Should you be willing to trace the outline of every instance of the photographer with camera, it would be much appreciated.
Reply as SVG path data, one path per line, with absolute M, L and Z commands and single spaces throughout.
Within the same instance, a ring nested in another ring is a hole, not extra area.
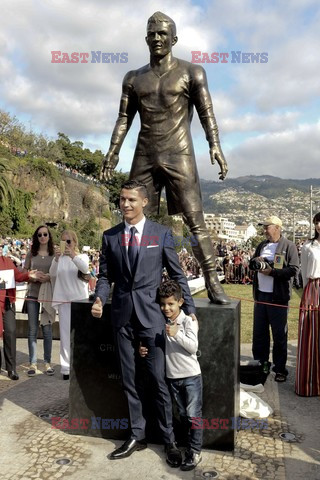
M 259 244 L 249 265 L 250 270 L 254 271 L 253 288 L 253 294 L 255 302 L 254 310 L 253 343 L 252 348 L 254 359 L 259 360 L 264 367 L 265 373 L 269 372 L 270 366 L 269 358 L 270 342 L 270 334 L 269 329 L 271 325 L 273 340 L 273 358 L 275 377 L 276 382 L 285 382 L 288 373 L 286 369 L 287 353 L 287 328 L 288 305 L 291 295 L 293 280 L 299 269 L 299 262 L 297 249 L 294 243 L 281 236 L 282 221 L 277 216 L 270 216 L 258 225 L 263 226 L 266 239 Z

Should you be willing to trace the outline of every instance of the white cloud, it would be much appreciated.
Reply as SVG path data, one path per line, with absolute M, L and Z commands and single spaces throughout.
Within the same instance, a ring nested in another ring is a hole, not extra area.
M 3 35 L 0 39 L 0 44 L 6 47 L 6 56 L 1 61 L 2 79 L 0 83 L 2 91 L 2 102 L 12 108 L 17 113 L 29 114 L 42 128 L 49 128 L 52 132 L 63 131 L 74 137 L 82 137 L 90 134 L 111 133 L 116 118 L 120 99 L 122 78 L 129 69 L 137 68 L 148 62 L 148 50 L 145 41 L 147 18 L 158 9 L 158 2 L 149 2 L 147 9 L 144 2 L 137 2 L 134 8 L 129 0 L 111 5 L 98 0 L 90 2 L 72 0 L 68 2 L 50 1 L 39 3 L 35 1 L 26 2 L 17 0 L 13 2 L 5 1 L 3 12 Z M 129 63 L 81 64 L 61 64 L 51 63 L 51 51 L 72 52 L 89 52 L 91 61 L 91 50 L 106 52 L 128 52 Z M 189 39 L 198 33 L 193 23 L 200 10 L 188 2 L 172 7 L 171 2 L 165 0 L 160 8 L 176 19 L 182 19 L 188 33 L 183 32 L 184 38 Z M 190 46 L 179 41 L 180 51 L 189 50 Z M 8 41 L 11 31 L 15 32 L 12 41 Z
M 275 113 L 266 115 L 247 113 L 240 116 L 224 118 L 224 119 L 220 124 L 221 129 L 224 133 L 224 134 L 232 132 L 266 132 L 264 131 L 275 132 L 284 131 L 295 126 L 299 115 L 298 112 L 286 112 L 284 113 Z
M 224 153 L 228 163 L 229 169 L 228 176 L 233 178 L 244 175 L 271 175 L 278 176 L 282 178 L 319 178 L 320 128 L 320 122 L 316 124 L 301 125 L 294 129 L 278 132 L 265 134 L 246 140 L 240 145 L 230 150 L 225 150 Z M 198 164 L 200 176 L 205 176 L 205 178 L 217 180 L 218 167 L 217 166 L 208 174 L 208 157 L 204 155 L 199 157 Z

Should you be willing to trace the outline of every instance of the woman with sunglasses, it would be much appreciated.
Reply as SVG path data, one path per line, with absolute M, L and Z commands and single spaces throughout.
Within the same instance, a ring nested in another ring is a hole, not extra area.
M 71 230 L 65 230 L 61 236 L 60 248 L 56 247 L 55 258 L 51 265 L 49 273 L 53 284 L 53 293 L 52 306 L 58 311 L 59 315 L 60 343 L 60 357 L 61 371 L 64 380 L 68 380 L 70 372 L 70 337 L 71 315 L 71 302 L 89 298 L 88 283 L 83 280 L 79 277 L 79 272 L 85 274 L 89 274 L 89 258 L 87 254 L 80 254 L 78 247 L 78 239 L 76 233 Z
M 40 225 L 33 234 L 31 250 L 27 255 L 24 267 L 24 271 L 36 270 L 47 274 L 45 281 L 50 282 L 50 277 L 48 273 L 54 256 L 54 249 L 52 237 L 48 227 L 44 225 Z M 28 329 L 28 339 L 29 359 L 30 365 L 27 374 L 31 377 L 36 375 L 37 371 L 37 339 L 40 304 L 38 300 L 41 283 L 35 282 L 28 285 L 27 299 Z M 45 370 L 48 375 L 54 375 L 54 370 L 51 366 L 52 338 L 52 325 L 49 321 L 42 325 L 42 320 L 40 321 L 43 335 L 43 341 Z

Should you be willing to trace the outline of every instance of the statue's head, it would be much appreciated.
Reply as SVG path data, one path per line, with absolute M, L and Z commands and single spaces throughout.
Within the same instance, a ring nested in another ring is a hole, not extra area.
M 147 25 L 147 30 L 148 32 L 149 25 L 153 24 L 164 23 L 168 24 L 171 30 L 173 38 L 174 37 L 176 36 L 176 27 L 175 23 L 170 17 L 159 11 L 153 14 L 148 20 Z
M 178 39 L 176 35 L 176 26 L 174 22 L 171 18 L 164 14 L 160 12 L 156 12 L 148 19 L 147 26 L 147 34 L 146 41 L 149 47 L 150 52 L 152 56 L 158 57 L 162 57 L 168 54 L 171 50 L 173 45 L 175 45 Z

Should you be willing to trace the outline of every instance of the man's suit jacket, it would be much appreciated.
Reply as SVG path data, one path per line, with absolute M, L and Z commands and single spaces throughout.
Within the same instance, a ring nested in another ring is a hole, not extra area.
M 128 259 L 124 229 L 126 224 L 122 223 L 104 232 L 102 243 L 102 252 L 100 258 L 99 278 L 97 283 L 95 297 L 99 297 L 104 305 L 108 296 L 111 284 L 114 283 L 111 310 L 112 320 L 114 327 L 121 327 L 129 322 L 134 310 L 141 324 L 146 328 L 150 328 L 155 325 L 163 324 L 164 319 L 157 301 L 157 290 L 161 283 L 163 267 L 167 269 L 170 278 L 177 281 L 182 288 L 184 297 L 184 309 L 187 314 L 194 313 L 195 308 L 186 279 L 179 264 L 178 257 L 174 248 L 174 241 L 170 230 L 166 227 L 146 219 L 141 241 L 139 254 L 134 275 L 132 275 Z

